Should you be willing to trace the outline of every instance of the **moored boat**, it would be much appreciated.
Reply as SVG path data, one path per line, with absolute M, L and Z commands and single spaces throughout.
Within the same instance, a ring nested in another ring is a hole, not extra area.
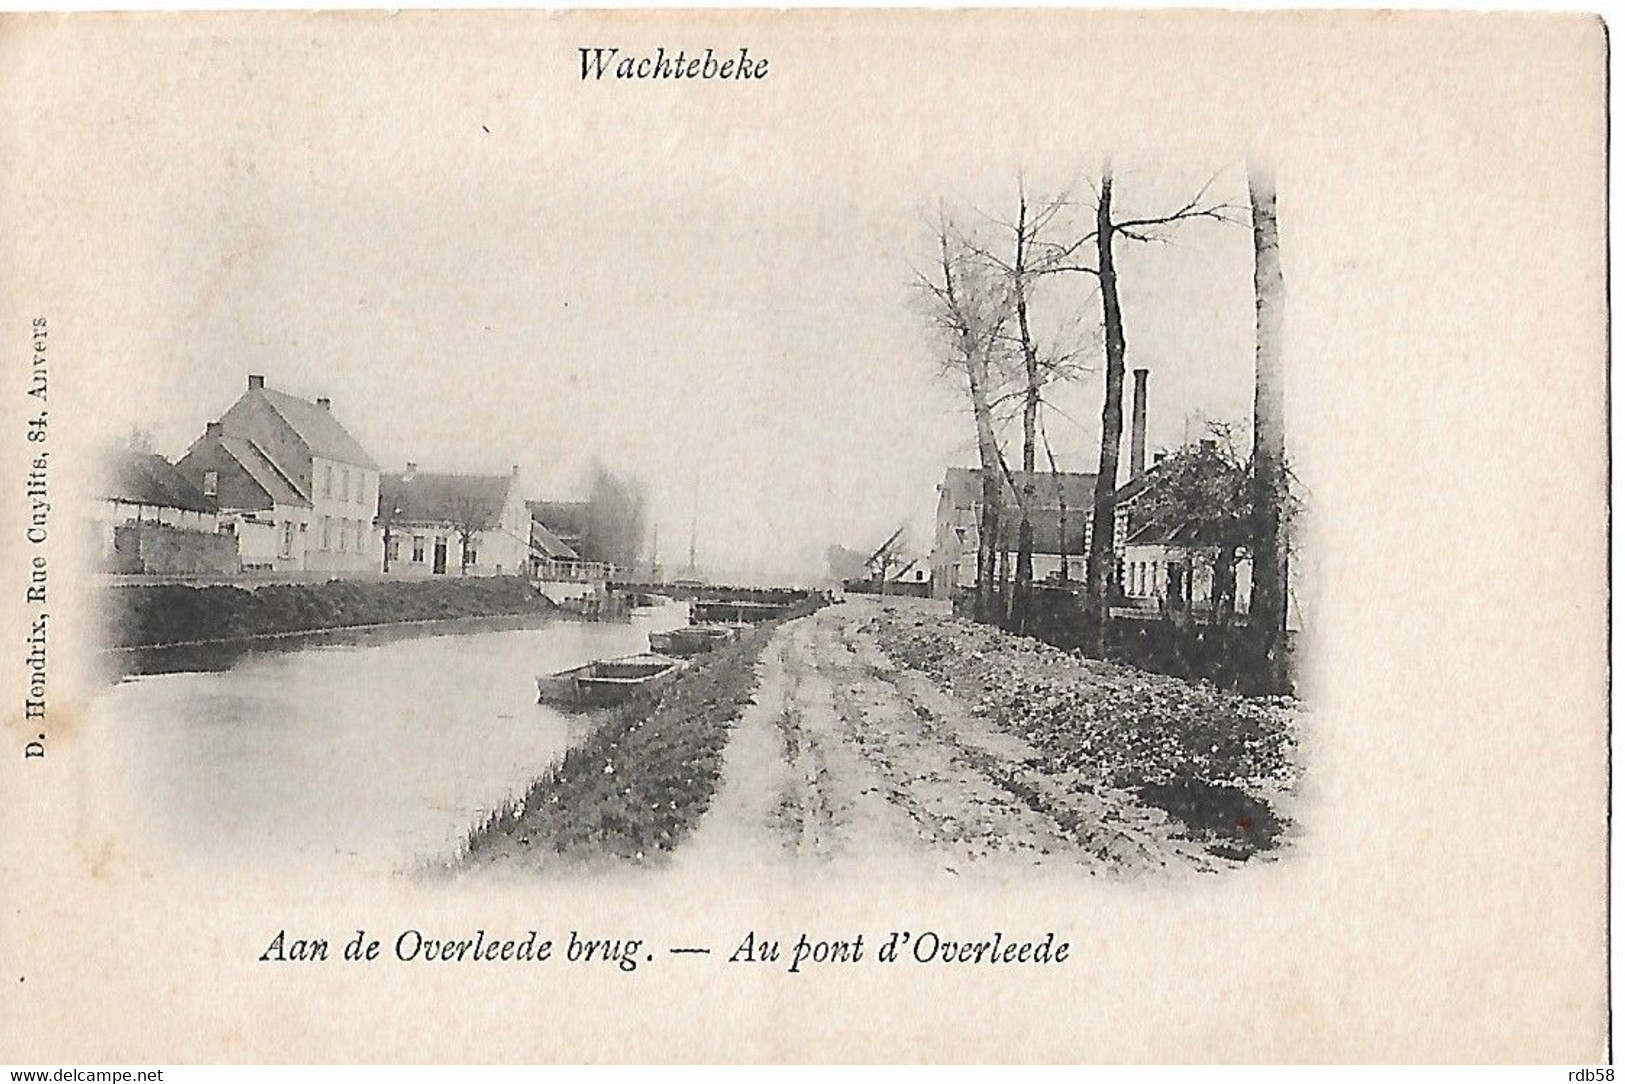
M 637 690 L 649 687 L 670 678 L 684 665 L 679 659 L 651 652 L 598 661 L 537 678 L 538 702 L 578 708 L 604 707 L 620 703 Z
M 781 616 L 791 608 L 791 604 L 743 601 L 709 600 L 696 600 L 692 605 L 693 621 L 704 623 L 755 624 Z
M 673 656 L 684 657 L 703 653 L 733 639 L 737 632 L 734 628 L 726 626 L 695 626 L 691 625 L 663 632 L 649 632 L 649 642 L 652 651 Z

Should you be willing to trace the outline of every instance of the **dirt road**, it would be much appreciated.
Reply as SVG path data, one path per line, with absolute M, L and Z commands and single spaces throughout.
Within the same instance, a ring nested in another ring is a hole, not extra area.
M 995 874 L 1050 865 L 1100 875 L 1217 868 L 1224 863 L 1179 836 L 1177 821 L 1123 793 L 1057 768 L 1031 744 L 972 715 L 967 705 L 917 671 L 898 668 L 882 653 L 869 626 L 882 602 L 860 598 L 780 626 L 763 654 L 754 705 L 739 719 L 726 749 L 718 792 L 692 835 L 673 859 L 745 871 L 776 860 L 923 872 Z

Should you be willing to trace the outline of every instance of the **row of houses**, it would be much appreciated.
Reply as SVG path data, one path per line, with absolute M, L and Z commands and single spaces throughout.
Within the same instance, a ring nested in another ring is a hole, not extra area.
M 104 567 L 113 572 L 175 574 L 250 571 L 414 575 L 536 573 L 561 567 L 583 568 L 585 503 L 526 501 L 518 466 L 499 476 L 426 472 L 410 461 L 400 473 L 387 473 L 338 419 L 328 398 L 308 400 L 266 386 L 263 375 L 253 374 L 243 394 L 173 463 L 155 454 L 117 449 L 103 466 L 99 519 Z
M 1130 479 L 1116 491 L 1112 544 L 1114 556 L 1113 593 L 1117 606 L 1152 611 L 1200 609 L 1212 597 L 1212 569 L 1189 539 L 1187 527 L 1149 514 L 1150 498 L 1159 482 L 1160 454 L 1148 465 L 1146 432 L 1148 369 L 1136 369 L 1134 375 L 1130 443 Z M 1080 581 L 1086 579 L 1086 562 L 1092 538 L 1092 512 L 1098 475 L 1090 472 L 1013 472 L 1002 478 L 1004 518 L 998 549 L 1005 568 L 1015 568 L 1018 528 L 1016 489 L 1032 487 L 1033 571 L 1035 580 Z M 951 598 L 976 586 L 983 479 L 981 469 L 950 467 L 939 485 L 931 571 L 932 594 L 940 598 Z M 1243 557 L 1235 571 L 1235 600 L 1244 610 L 1250 590 L 1250 563 Z

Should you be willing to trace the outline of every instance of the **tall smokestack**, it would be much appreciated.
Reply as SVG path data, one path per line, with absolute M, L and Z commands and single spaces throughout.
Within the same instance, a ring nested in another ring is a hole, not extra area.
M 1130 463 L 1131 479 L 1138 479 L 1144 475 L 1146 467 L 1147 384 L 1149 369 L 1138 368 L 1133 371 L 1134 382 L 1132 408 Z

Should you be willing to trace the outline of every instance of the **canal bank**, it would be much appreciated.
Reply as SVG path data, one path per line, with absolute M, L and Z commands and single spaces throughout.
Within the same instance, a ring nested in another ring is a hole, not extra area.
M 470 830 L 463 865 L 543 867 L 621 860 L 637 864 L 663 859 L 682 844 L 708 809 L 719 781 L 724 751 L 737 721 L 751 705 L 759 683 L 758 662 L 779 626 L 774 624 L 748 631 L 737 640 L 694 659 L 676 681 L 661 688 L 641 691 L 619 707 L 598 714 L 597 728 L 521 796 Z
M 254 586 L 125 585 L 105 588 L 106 646 L 120 648 L 190 644 L 370 626 L 452 620 L 460 618 L 555 614 L 557 607 L 521 576 L 493 576 L 400 580 L 332 580 L 314 583 L 271 583 Z
M 1081 659 L 1022 637 L 957 619 L 937 602 L 854 598 L 798 619 L 778 621 L 707 657 L 671 685 L 599 716 L 597 728 L 516 800 L 471 831 L 465 868 L 501 868 L 540 873 L 652 864 L 744 879 L 801 868 L 841 871 L 863 877 L 988 875 L 1002 880 L 1042 870 L 1068 876 L 1179 876 L 1234 868 L 1289 843 L 1297 777 L 1298 710 L 1293 702 L 1253 699 L 1115 664 Z

